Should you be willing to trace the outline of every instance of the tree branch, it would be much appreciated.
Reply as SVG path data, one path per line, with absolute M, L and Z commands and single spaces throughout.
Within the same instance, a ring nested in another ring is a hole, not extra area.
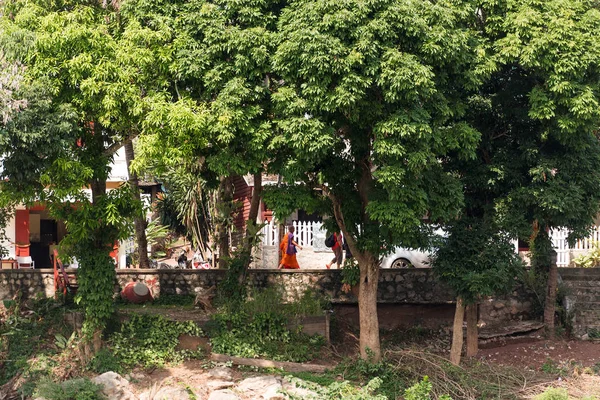
M 134 133 L 129 135 L 125 138 L 125 139 L 119 142 L 116 142 L 104 149 L 103 154 L 106 156 L 110 156 L 112 155 L 119 150 L 119 149 L 127 144 L 131 143 L 138 135 L 139 137 L 139 133 Z

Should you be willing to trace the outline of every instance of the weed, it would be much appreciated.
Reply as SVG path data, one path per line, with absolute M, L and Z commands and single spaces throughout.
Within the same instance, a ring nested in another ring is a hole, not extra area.
M 219 313 L 213 315 L 211 321 L 206 327 L 210 337 L 212 347 L 215 352 L 244 357 L 266 357 L 280 361 L 295 361 L 300 362 L 307 361 L 315 357 L 324 343 L 324 339 L 320 336 L 308 336 L 299 329 L 289 329 L 290 322 L 297 322 L 304 316 L 317 314 L 322 315 L 325 302 L 318 296 L 308 291 L 299 296 L 295 296 L 294 301 L 285 305 L 282 288 L 271 288 L 254 292 L 249 300 L 243 303 L 233 302 L 226 302 L 221 304 Z
M 352 381 L 361 384 L 363 384 L 375 378 L 379 378 L 381 381 L 378 386 L 378 393 L 382 394 L 391 399 L 397 398 L 402 392 L 405 387 L 405 382 L 402 376 L 395 371 L 390 363 L 386 360 L 375 363 L 370 359 L 366 360 L 360 359 L 347 359 L 338 364 L 334 370 L 336 374 L 340 375 L 343 379 Z
M 92 382 L 86 378 L 79 378 L 77 379 L 69 380 L 61 383 L 57 383 L 47 379 L 42 380 L 37 386 L 35 392 L 35 396 L 43 398 L 47 400 L 104 400 L 105 398 L 101 392 L 102 387 Z
M 569 399 L 566 388 L 564 389 L 550 388 L 543 393 L 535 397 L 535 400 L 567 400 Z
M 86 368 L 96 373 L 101 374 L 106 372 L 113 371 L 118 373 L 122 372 L 121 364 L 119 360 L 109 349 L 103 348 L 91 359 Z
M 61 345 L 71 344 L 68 339 L 63 340 L 59 338 L 71 337 L 71 331 L 63 322 L 62 317 L 64 310 L 53 300 L 36 300 L 28 302 L 29 307 L 26 311 L 18 295 L 14 300 L 4 302 L 6 310 L 0 317 L 0 365 L 0 384 L 1 386 L 19 373 L 25 382 L 20 389 L 22 396 L 30 396 L 35 388 L 35 382 L 42 378 L 51 374 L 57 363 L 53 356 L 56 356 L 61 349 Z
M 170 321 L 161 316 L 133 314 L 130 320 L 122 325 L 121 331 L 114 334 L 111 341 L 114 355 L 124 367 L 130 368 L 138 365 L 147 368 L 161 367 L 168 363 L 178 363 L 187 358 L 198 358 L 202 352 L 184 351 L 176 351 L 179 335 L 186 334 L 196 336 L 202 336 L 202 331 L 193 321 L 181 322 Z
M 541 368 L 542 371 L 548 374 L 555 375 L 562 377 L 566 376 L 568 373 L 568 369 L 565 367 L 560 365 L 552 359 L 548 358 L 544 363 Z
M 590 339 L 600 339 L 600 330 L 595 328 L 590 328 L 587 333 Z
M 404 400 L 430 400 L 431 398 L 432 385 L 429 381 L 428 376 L 425 376 L 421 381 L 415 384 L 409 388 L 405 390 L 404 395 Z M 453 400 L 447 395 L 443 395 L 438 398 L 440 400 Z
M 308 390 L 310 394 L 304 394 L 300 396 L 291 392 L 283 391 L 291 400 L 312 399 L 345 400 L 386 400 L 389 398 L 384 395 L 376 394 L 382 382 L 380 378 L 374 378 L 362 386 L 357 387 L 347 381 L 337 382 L 333 382 L 325 387 L 312 382 L 302 381 L 297 378 L 291 377 L 287 377 L 295 387 Z

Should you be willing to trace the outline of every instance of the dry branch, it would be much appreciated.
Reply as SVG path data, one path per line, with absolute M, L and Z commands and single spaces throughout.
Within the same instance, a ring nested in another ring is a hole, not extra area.
M 329 368 L 325 366 L 313 364 L 306 364 L 290 362 L 281 362 L 269 360 L 237 357 L 220 354 L 212 353 L 210 357 L 212 361 L 221 362 L 232 362 L 233 364 L 240 365 L 253 366 L 261 368 L 273 368 L 282 369 L 287 372 L 302 372 L 323 373 Z

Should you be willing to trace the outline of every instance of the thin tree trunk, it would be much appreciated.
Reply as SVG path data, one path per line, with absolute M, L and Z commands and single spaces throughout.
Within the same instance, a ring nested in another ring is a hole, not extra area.
M 381 355 L 377 306 L 377 297 L 379 273 L 379 266 L 371 260 L 366 265 L 359 260 L 360 276 L 358 303 L 359 307 L 360 345 L 361 358 L 375 363 L 381 361 Z
M 473 357 L 477 355 L 478 351 L 478 329 L 477 325 L 478 303 L 467 305 L 466 309 L 467 331 L 467 346 L 466 357 Z
M 453 326 L 453 334 L 451 350 L 450 355 L 450 360 L 452 364 L 456 365 L 460 364 L 462 348 L 463 344 L 463 329 L 464 313 L 465 309 L 463 301 L 461 297 L 458 297 L 456 303 L 456 307 Z
M 244 248 L 243 252 L 245 257 L 244 261 L 245 263 L 245 269 L 248 269 L 250 264 L 251 258 L 252 246 L 255 234 L 255 228 L 257 224 L 260 203 L 262 196 L 262 171 L 253 175 L 254 181 L 254 187 L 252 195 L 248 219 L 246 222 L 246 230 L 244 240 Z
M 549 272 L 548 277 L 546 299 L 544 309 L 544 322 L 547 334 L 550 338 L 554 337 L 555 331 L 555 320 L 556 296 L 558 281 L 558 273 L 555 256 L 549 267 Z
M 377 362 L 381 360 L 381 354 L 378 317 L 377 308 L 377 297 L 379 274 L 379 265 L 376 256 L 366 251 L 360 251 L 354 238 L 346 227 L 340 202 L 338 198 L 324 187 L 323 189 L 328 195 L 332 201 L 334 214 L 337 223 L 344 236 L 349 247 L 352 253 L 358 262 L 360 273 L 358 304 L 359 305 L 360 347 L 361 357 L 366 360 Z
M 225 269 L 227 266 L 227 260 L 230 256 L 230 246 L 229 227 L 227 222 L 229 219 L 230 215 L 224 215 L 223 209 L 229 212 L 231 203 L 233 198 L 233 189 L 231 183 L 231 179 L 228 177 L 221 177 L 217 202 L 224 206 L 220 213 L 218 228 L 219 269 Z
M 136 216 L 134 219 L 134 223 L 137 246 L 139 264 L 139 268 L 149 268 L 149 261 L 147 248 L 148 244 L 146 233 L 147 222 L 143 216 Z M 141 198 L 139 186 L 139 181 L 136 173 L 131 170 L 131 164 L 135 157 L 133 143 L 128 141 L 125 145 L 125 154 L 129 177 L 129 184 L 132 190 L 134 200 L 141 202 Z

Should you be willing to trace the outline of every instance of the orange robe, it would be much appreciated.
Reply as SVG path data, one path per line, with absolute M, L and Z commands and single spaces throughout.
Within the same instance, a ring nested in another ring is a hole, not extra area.
M 288 244 L 291 236 L 293 239 L 293 235 L 287 233 L 280 244 L 280 249 L 282 254 L 282 258 L 280 264 L 284 266 L 281 268 L 288 269 L 298 269 L 300 268 L 296 258 L 296 253 L 292 254 L 287 254 Z

